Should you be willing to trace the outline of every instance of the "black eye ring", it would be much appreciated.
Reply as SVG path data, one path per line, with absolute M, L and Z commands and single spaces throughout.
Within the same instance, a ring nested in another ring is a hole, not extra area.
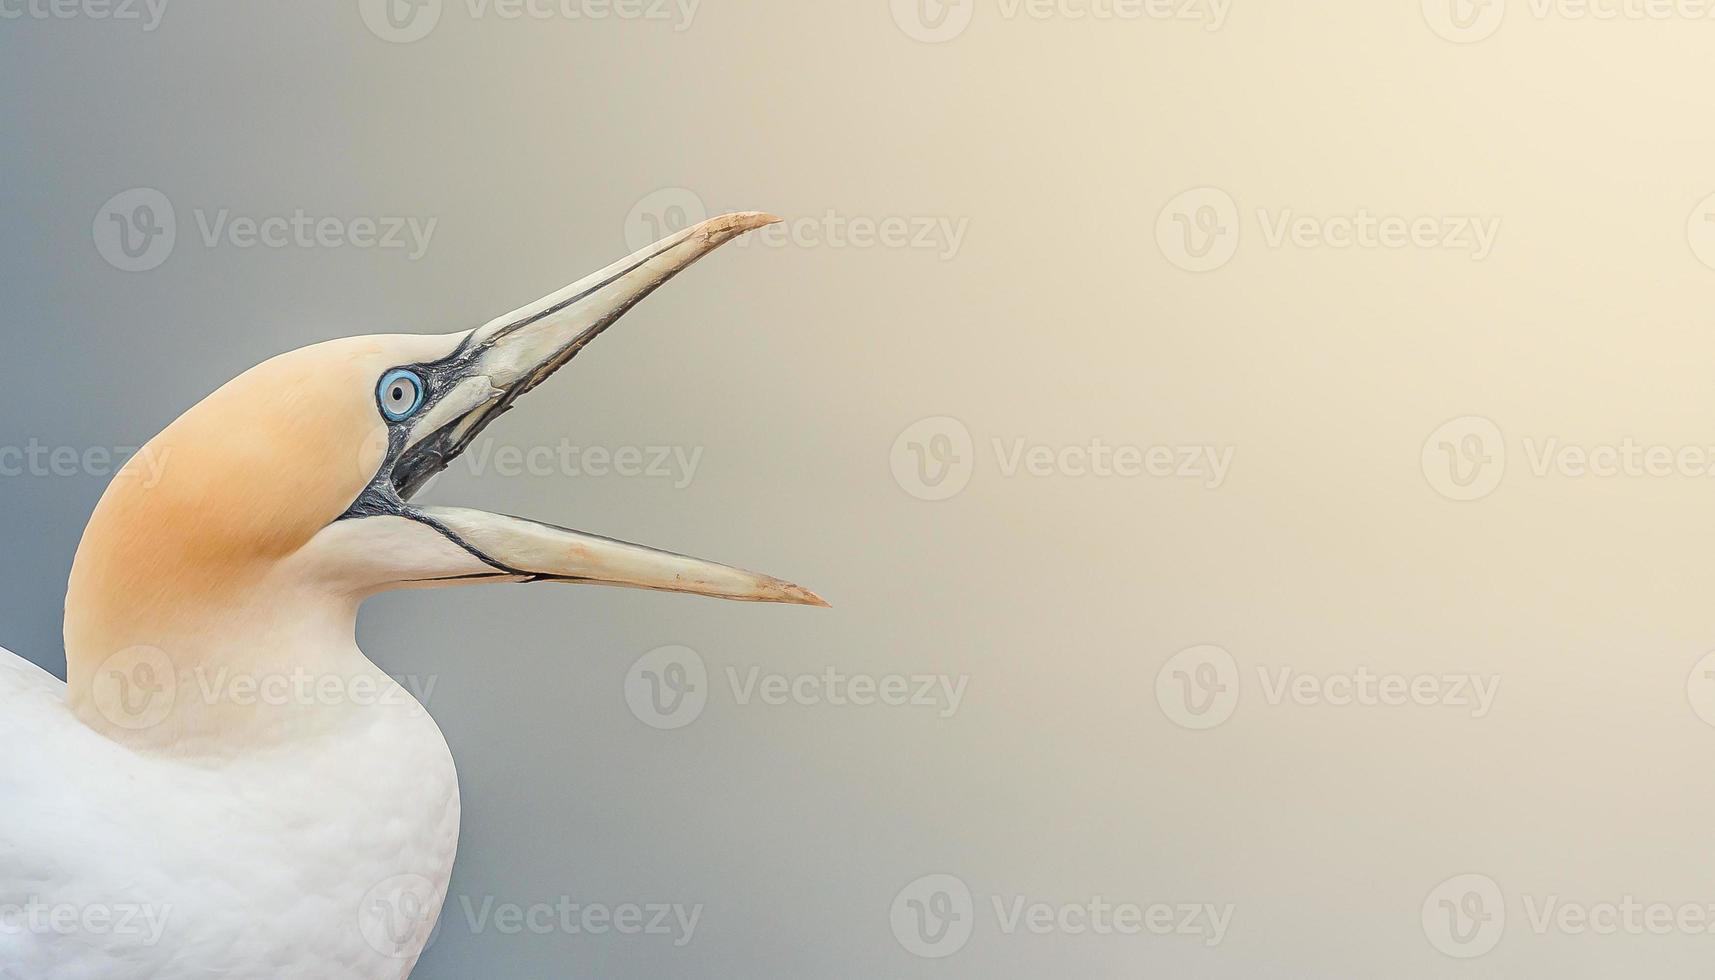
M 378 403 L 383 416 L 394 423 L 408 419 L 420 409 L 426 399 L 426 386 L 419 375 L 409 369 L 396 369 L 389 372 L 382 378 L 377 390 Z

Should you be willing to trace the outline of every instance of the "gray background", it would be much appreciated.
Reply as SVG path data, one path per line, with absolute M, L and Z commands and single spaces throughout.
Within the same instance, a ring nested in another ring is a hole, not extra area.
M 982 1 L 963 34 L 937 45 L 912 36 L 910 4 L 706 1 L 691 22 L 480 16 L 451 0 L 427 37 L 398 44 L 367 28 L 356 3 L 171 1 L 157 29 L 89 17 L 0 19 L 0 447 L 134 447 L 223 381 L 273 353 L 334 336 L 469 328 L 618 258 L 661 200 L 804 217 L 946 219 L 967 229 L 958 249 L 858 243 L 804 232 L 790 245 L 732 245 L 659 293 L 493 431 L 491 446 L 675 446 L 704 453 L 693 481 L 453 469 L 430 498 L 541 518 L 777 573 L 828 595 L 833 611 L 751 606 L 614 590 L 510 587 L 389 596 L 365 609 L 360 640 L 388 671 L 435 684 L 428 703 L 457 756 L 467 809 L 452 902 L 419 977 L 1611 976 L 1646 961 L 1655 977 L 1704 976 L 1713 939 L 1703 934 L 1580 936 L 1530 923 L 1543 901 L 1715 901 L 1708 693 L 1692 668 L 1710 647 L 1707 474 L 1591 476 L 1533 470 L 1523 440 L 1708 447 L 1711 253 L 1699 236 L 1715 179 L 1707 68 L 1715 22 L 1581 19 L 1515 1 L 1493 37 L 1443 37 L 1433 1 L 1236 4 L 1223 24 L 1028 16 Z M 62 583 L 105 474 L 81 467 L 0 478 L 0 643 L 58 671 Z M 738 704 L 724 671 L 817 672 L 939 674 L 968 680 L 961 708 Z M 1232 903 L 1227 937 L 1004 933 L 991 908 L 1020 896 L 1045 902 Z M 1455 248 L 1315 247 L 1273 242 L 1254 213 L 1336 216 L 1376 214 L 1500 219 L 1499 245 L 1479 261 Z M 1176 478 L 1006 474 L 991 446 L 1002 444 L 1234 447 L 1233 471 L 1217 489 Z M 1313 675 L 1473 673 L 1500 679 L 1494 709 L 1271 703 L 1256 668 Z M 406 216 L 437 221 L 429 250 L 204 244 L 196 224 L 225 208 L 235 215 Z M 557 902 L 703 904 L 695 939 L 474 929 L 458 904 Z M 678 731 L 644 725 L 621 694 L 634 661 L 669 643 L 694 648 L 710 671 L 707 709 Z M 915 957 L 889 926 L 896 895 L 931 873 L 956 874 L 973 893 L 971 941 L 943 960 Z M 1231 651 L 1242 696 L 1232 719 L 1208 732 L 1181 728 L 1155 680 L 1176 652 L 1201 643 Z M 1506 894 L 1505 940 L 1469 962 L 1443 955 L 1423 909 L 1444 880 L 1485 874 Z M 158 268 L 127 273 L 105 261 L 96 239 L 105 201 L 139 187 L 173 202 L 178 242 Z M 1439 425 L 1472 415 L 1505 432 L 1506 476 L 1486 499 L 1454 502 L 1425 454 Z M 969 430 L 970 486 L 949 501 L 921 501 L 894 471 L 901 432 L 938 415 Z M 1174 245 L 1171 200 L 1203 186 L 1237 201 L 1237 255 L 1201 276 Z

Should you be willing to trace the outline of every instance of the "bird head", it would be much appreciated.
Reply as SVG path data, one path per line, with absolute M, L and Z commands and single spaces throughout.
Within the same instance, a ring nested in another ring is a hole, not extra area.
M 93 516 L 74 565 L 67 603 L 68 678 L 74 702 L 82 688 L 77 678 L 114 651 L 143 643 L 164 648 L 203 648 L 211 620 L 242 622 L 253 632 L 296 629 L 307 597 L 350 606 L 385 590 L 494 582 L 590 583 L 753 601 L 827 605 L 812 592 L 774 577 L 535 521 L 461 508 L 419 505 L 412 499 L 491 423 L 563 366 L 648 294 L 721 244 L 776 219 L 761 213 L 719 216 L 658 242 L 572 285 L 473 330 L 444 336 L 390 335 L 335 340 L 272 358 L 228 383 L 170 425 L 114 480 Z

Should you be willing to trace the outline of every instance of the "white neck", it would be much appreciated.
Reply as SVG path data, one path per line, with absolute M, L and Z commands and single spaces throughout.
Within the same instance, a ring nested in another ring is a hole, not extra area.
M 137 645 L 124 645 L 100 658 L 86 651 L 68 652 L 68 696 L 79 718 L 112 739 L 140 749 L 211 758 L 236 756 L 334 734 L 398 715 L 421 714 L 421 707 L 363 654 L 354 640 L 358 599 L 301 588 L 265 586 L 246 591 L 241 604 L 216 609 L 198 608 L 198 617 L 178 617 L 156 624 Z M 393 707 L 400 712 L 364 710 Z

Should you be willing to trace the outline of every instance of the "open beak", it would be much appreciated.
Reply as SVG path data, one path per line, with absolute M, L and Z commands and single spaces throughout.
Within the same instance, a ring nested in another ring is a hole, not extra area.
M 567 363 L 592 340 L 654 290 L 714 249 L 746 232 L 780 220 L 770 215 L 752 212 L 718 216 L 654 244 L 582 280 L 468 333 L 453 354 L 439 362 L 416 366 L 435 394 L 408 430 L 397 437 L 370 507 L 360 500 L 355 516 L 397 516 L 427 527 L 457 546 L 456 558 L 420 563 L 411 582 L 496 580 L 595 583 L 743 600 L 828 605 L 809 590 L 773 577 L 533 521 L 465 509 L 412 505 L 409 498 L 464 451 L 484 428 Z

